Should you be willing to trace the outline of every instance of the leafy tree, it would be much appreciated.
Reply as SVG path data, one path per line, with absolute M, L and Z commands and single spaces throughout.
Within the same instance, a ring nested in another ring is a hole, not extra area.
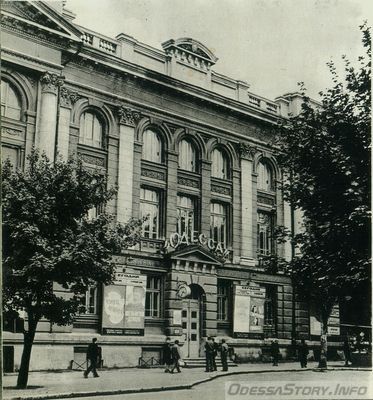
M 91 171 L 84 168 L 81 161 L 77 160 L 50 162 L 47 157 L 34 150 L 28 157 L 27 166 L 24 171 L 14 171 L 8 161 L 4 164 L 2 174 L 3 217 L 3 304 L 5 313 L 24 311 L 27 315 L 27 328 L 24 332 L 24 345 L 17 383 L 17 387 L 24 389 L 27 385 L 30 358 L 37 325 L 41 318 L 46 318 L 55 324 L 62 325 L 72 323 L 74 316 L 79 311 L 79 297 L 86 291 L 88 286 L 99 283 L 107 284 L 113 281 L 115 270 L 112 255 L 138 242 L 141 221 L 133 220 L 124 225 L 115 222 L 113 216 L 103 213 L 94 219 L 88 218 L 88 211 L 94 207 L 101 207 L 115 195 L 115 189 L 107 189 L 107 177 L 98 171 Z M 56 283 L 71 292 L 71 296 L 63 298 L 54 293 L 53 287 Z
M 345 77 L 341 80 L 332 61 L 328 65 L 332 76 L 333 86 L 325 92 L 320 92 L 321 104 L 318 106 L 307 97 L 303 88 L 303 103 L 301 113 L 281 122 L 277 144 L 279 148 L 278 160 L 283 171 L 290 179 L 283 184 L 285 197 L 293 207 L 301 209 L 304 215 L 304 231 L 291 238 L 295 251 L 295 258 L 286 266 L 294 279 L 299 294 L 312 301 L 320 314 L 322 325 L 322 336 L 326 339 L 328 321 L 332 308 L 338 298 L 364 291 L 363 295 L 370 300 L 369 291 L 371 274 L 370 257 L 370 174 L 371 94 L 371 46 L 370 29 L 366 23 L 360 27 L 362 34 L 362 41 L 366 54 L 358 58 L 359 66 L 355 69 L 345 56 Z M 322 342 L 322 349 L 326 353 L 326 342 Z

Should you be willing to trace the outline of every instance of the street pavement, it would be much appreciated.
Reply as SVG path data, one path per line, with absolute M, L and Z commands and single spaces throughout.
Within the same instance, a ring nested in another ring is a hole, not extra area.
M 260 385 L 264 385 L 269 383 L 273 386 L 277 382 L 293 382 L 299 385 L 306 385 L 316 381 L 325 386 L 334 383 L 342 385 L 367 385 L 371 381 L 370 391 L 373 395 L 373 381 L 371 372 L 363 371 L 333 371 L 324 373 L 313 371 L 297 371 L 290 374 L 287 372 L 277 372 L 274 376 L 273 372 L 256 374 L 243 374 L 231 376 L 222 376 L 212 381 L 195 386 L 190 389 L 174 391 L 130 394 L 110 396 L 83 397 L 81 400 L 161 400 L 169 399 L 186 400 L 204 399 L 202 400 L 225 400 L 225 382 L 244 382 L 250 384 L 254 383 Z M 339 400 L 353 398 L 347 395 L 339 398 Z M 283 398 L 283 400 L 288 400 L 288 398 L 283 396 L 275 396 L 276 399 Z M 239 399 L 247 399 L 251 396 L 240 396 Z M 262 400 L 266 400 L 264 396 L 261 396 Z
M 29 388 L 25 390 L 19 390 L 15 389 L 17 378 L 16 374 L 7 375 L 3 376 L 3 400 L 15 399 L 28 400 L 57 399 L 90 396 L 106 396 L 116 394 L 142 393 L 147 392 L 143 398 L 148 398 L 150 392 L 169 390 L 190 389 L 196 385 L 213 380 L 219 376 L 242 373 L 259 375 L 268 372 L 275 373 L 286 372 L 289 377 L 294 373 L 301 371 L 299 363 L 292 363 L 280 363 L 278 367 L 274 367 L 270 364 L 257 363 L 253 364 L 242 364 L 236 367 L 232 367 L 228 373 L 222 372 L 207 373 L 201 368 L 184 369 L 181 373 L 170 374 L 159 368 L 153 369 L 121 369 L 101 370 L 99 378 L 84 379 L 82 371 L 46 372 L 31 372 L 29 378 Z M 330 370 L 334 369 L 343 372 L 343 362 L 330 362 L 328 366 Z M 317 367 L 317 363 L 309 363 L 308 368 L 310 372 Z M 350 367 L 349 371 L 356 370 Z

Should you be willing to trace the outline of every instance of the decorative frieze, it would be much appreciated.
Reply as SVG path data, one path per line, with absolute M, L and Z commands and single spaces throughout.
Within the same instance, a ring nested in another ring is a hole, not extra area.
M 153 170 L 142 168 L 141 173 L 142 176 L 158 180 L 165 181 L 165 173 L 160 171 Z
M 196 180 L 191 179 L 182 177 L 178 177 L 178 184 L 181 185 L 190 187 L 194 188 L 199 189 L 199 182 Z
M 80 153 L 79 154 L 79 155 L 83 162 L 84 162 L 88 164 L 93 165 L 100 167 L 105 167 L 105 159 L 103 158 L 93 156 L 88 154 Z
M 141 113 L 137 111 L 127 107 L 122 106 L 118 108 L 119 123 L 122 124 L 130 126 L 135 126 L 140 119 L 141 117 Z
M 66 107 L 70 107 L 81 97 L 78 93 L 66 88 L 67 87 L 62 87 L 60 92 L 60 96 L 61 106 Z
M 275 205 L 275 200 L 274 196 L 268 196 L 261 194 L 258 193 L 257 198 L 257 202 L 263 204 L 273 206 Z
M 231 195 L 231 191 L 229 187 L 219 186 L 221 185 L 216 185 L 212 184 L 211 187 L 211 191 L 217 193 L 224 195 L 230 196 Z
M 45 93 L 50 93 L 57 94 L 58 88 L 62 86 L 65 79 L 61 76 L 53 73 L 47 72 L 45 72 L 43 76 L 42 76 L 40 80 L 42 87 L 42 92 Z
M 12 128 L 4 128 L 4 126 L 1 130 L 2 137 L 3 136 L 19 137 L 22 136 L 22 132 L 23 131 Z

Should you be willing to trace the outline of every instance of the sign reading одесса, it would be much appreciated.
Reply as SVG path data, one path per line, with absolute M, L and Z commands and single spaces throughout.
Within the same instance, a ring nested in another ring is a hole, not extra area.
M 144 335 L 144 329 L 145 300 L 146 286 L 146 276 L 133 273 L 118 272 L 113 285 L 105 286 L 103 293 L 103 303 L 102 326 L 103 334 L 120 335 Z
M 189 234 L 186 231 L 180 234 L 176 232 L 172 233 L 168 239 L 166 239 L 164 246 L 165 249 L 172 248 L 176 249 L 181 245 L 186 245 L 199 244 L 206 247 L 210 250 L 217 253 L 226 259 L 229 256 L 230 252 L 225 246 L 222 242 L 218 242 L 211 238 L 207 238 L 206 234 L 202 234 L 197 231 L 194 231 Z

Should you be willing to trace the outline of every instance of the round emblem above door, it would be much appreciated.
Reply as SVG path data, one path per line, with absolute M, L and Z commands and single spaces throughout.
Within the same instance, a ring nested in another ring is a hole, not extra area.
M 186 298 L 186 297 L 190 296 L 191 292 L 191 288 L 187 285 L 186 284 L 183 284 L 179 285 L 177 292 L 178 297 L 182 298 Z

